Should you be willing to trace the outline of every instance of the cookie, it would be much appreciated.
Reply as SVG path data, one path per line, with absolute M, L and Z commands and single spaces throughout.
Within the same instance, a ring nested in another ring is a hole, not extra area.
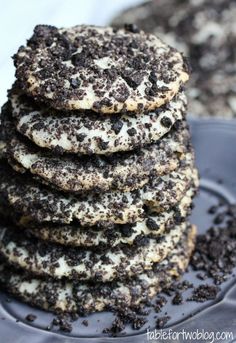
M 198 184 L 198 177 L 196 169 L 193 166 L 193 157 L 191 152 L 187 157 L 186 161 L 182 161 L 180 168 L 172 173 L 151 179 L 143 188 L 130 192 L 124 192 L 118 191 L 95 194 L 87 194 L 75 196 L 70 194 L 65 194 L 49 188 L 31 179 L 29 175 L 21 175 L 15 172 L 5 165 L 2 164 L 0 170 L 0 194 L 3 200 L 13 207 L 15 211 L 33 221 L 40 222 L 51 222 L 68 224 L 76 219 L 79 220 L 80 225 L 85 226 L 119 224 L 134 223 L 143 219 L 147 209 L 157 212 L 161 212 L 176 205 L 188 190 L 194 183 Z
M 77 26 L 67 29 L 44 25 L 39 25 L 35 27 L 33 36 L 28 40 L 26 46 L 21 46 L 13 58 L 16 68 L 16 76 L 22 89 L 36 100 L 48 103 L 51 107 L 62 110 L 91 110 L 102 113 L 139 112 L 150 111 L 157 108 L 170 101 L 189 77 L 188 67 L 186 61 L 178 51 L 165 44 L 155 36 L 139 31 L 133 26 L 128 26 L 124 29 L 117 30 L 110 27 L 83 26 Z
M 155 111 L 138 115 L 120 115 L 116 114 L 108 116 L 99 114 L 93 112 L 89 113 L 74 111 L 70 112 L 56 111 L 44 106 L 40 106 L 24 95 L 20 95 L 19 91 L 12 89 L 10 99 L 13 117 L 15 117 L 17 129 L 20 133 L 26 136 L 36 144 L 41 147 L 62 152 L 66 152 L 78 154 L 98 154 L 102 155 L 122 151 L 128 151 L 136 149 L 157 141 L 168 132 L 177 120 L 184 120 L 186 109 L 186 95 L 182 92 L 176 95 L 169 103 L 164 105 Z
M 117 190 L 124 191 L 131 191 L 142 187 L 149 181 L 150 177 L 168 174 L 178 168 L 181 160 L 185 159 L 185 154 L 180 152 L 184 146 L 180 144 L 173 144 L 167 140 L 170 145 L 166 145 L 167 150 L 159 148 L 159 144 L 153 145 L 136 152 L 120 156 L 115 156 L 108 158 L 99 158 L 97 155 L 90 158 L 79 158 L 54 156 L 28 147 L 24 142 L 17 138 L 11 140 L 11 144 L 7 148 L 7 159 L 14 169 L 23 173 L 29 170 L 31 174 L 40 181 L 61 190 L 72 193 L 80 193 L 86 191 L 90 191 L 94 192 Z
M 14 225 L 10 225 L 0 227 L 0 252 L 5 259 L 10 263 L 37 275 L 53 276 L 56 280 L 65 277 L 70 279 L 79 280 L 89 280 L 105 282 L 113 280 L 117 278 L 120 280 L 135 275 L 140 274 L 145 270 L 152 268 L 153 263 L 162 261 L 174 248 L 181 239 L 187 227 L 187 223 L 181 223 L 157 238 L 145 238 L 141 240 L 137 240 L 133 245 L 122 244 L 106 249 L 102 248 L 90 249 L 67 247 L 60 245 L 45 242 L 32 237 L 23 236 L 19 229 L 14 229 Z
M 117 153 L 110 156 L 100 156 L 96 155 L 80 157 L 68 155 L 60 156 L 33 146 L 24 140 L 16 134 L 11 122 L 9 120 L 10 126 L 2 123 L 7 134 L 5 149 L 5 155 L 9 162 L 15 170 L 23 173 L 27 170 L 44 182 L 64 191 L 77 192 L 91 191 L 95 192 L 115 190 L 131 191 L 135 189 L 140 188 L 149 181 L 150 176 L 158 176 L 169 173 L 176 169 L 179 165 L 181 160 L 185 158 L 186 153 L 191 150 L 190 136 L 188 128 L 185 122 L 177 122 L 171 132 L 159 141 L 142 149 L 124 153 Z M 4 112 L 1 117 L 4 119 Z
M 11 268 L 4 262 L 0 264 L 1 278 L 0 283 L 8 292 L 28 303 L 43 309 L 55 312 L 72 312 L 87 313 L 104 310 L 108 308 L 125 305 L 131 307 L 137 305 L 141 302 L 144 302 L 159 293 L 162 289 L 166 288 L 178 278 L 180 277 L 187 267 L 191 254 L 193 250 L 196 232 L 195 228 L 192 225 L 188 230 L 179 244 L 171 252 L 166 259 L 159 263 L 153 264 L 152 269 L 136 276 L 131 280 L 124 282 L 116 282 L 104 284 L 98 283 L 90 285 L 82 282 L 48 279 L 45 281 L 34 276 L 27 275 L 24 271 Z
M 81 227 L 78 225 L 34 225 L 34 223 L 25 223 L 26 231 L 38 238 L 46 241 L 58 243 L 63 245 L 91 247 L 96 246 L 112 247 L 122 243 L 127 244 L 135 244 L 135 242 L 144 239 L 148 236 L 152 238 L 160 236 L 166 229 L 173 227 L 176 223 L 180 223 L 185 221 L 190 212 L 192 201 L 195 191 L 194 189 L 190 189 L 176 207 L 166 212 L 161 213 L 157 215 L 148 216 L 144 221 L 133 224 L 116 225 L 114 228 L 102 229 L 95 227 Z

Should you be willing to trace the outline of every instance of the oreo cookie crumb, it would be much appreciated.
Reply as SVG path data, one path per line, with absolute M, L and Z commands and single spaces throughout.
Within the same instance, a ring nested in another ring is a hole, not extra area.
M 157 230 L 158 228 L 158 226 L 156 222 L 152 218 L 148 218 L 146 222 L 147 226 L 150 230 Z
M 224 227 L 220 227 L 214 226 L 207 230 L 205 234 L 197 236 L 197 240 L 195 250 L 191 260 L 191 265 L 194 270 L 201 272 L 201 274 L 198 274 L 198 278 L 205 278 L 209 277 L 213 279 L 216 285 L 218 285 L 225 281 L 232 271 L 236 266 L 236 211 L 234 206 L 228 205 L 225 211 L 219 214 L 215 213 L 213 220 L 214 223 L 221 224 L 224 220 L 225 224 Z M 215 212 L 215 207 L 212 211 L 212 206 L 208 211 Z
M 217 215 L 214 219 L 214 224 L 219 224 L 223 223 L 223 222 L 225 218 L 225 214 L 223 213 L 221 213 Z
M 161 329 L 165 327 L 167 323 L 171 318 L 170 316 L 165 316 L 158 318 L 156 321 L 156 327 L 157 329 Z
M 218 208 L 218 207 L 214 205 L 212 206 L 208 209 L 208 213 L 211 214 L 215 214 Z
M 183 281 L 178 282 L 176 286 L 177 289 L 183 291 L 193 288 L 193 283 L 192 283 L 187 280 L 183 280 Z
M 183 297 L 181 293 L 180 292 L 176 292 L 176 293 L 172 300 L 172 304 L 175 305 L 179 305 L 183 303 Z
M 131 128 L 127 130 L 127 132 L 130 136 L 134 136 L 137 132 L 135 128 Z
M 33 314 L 29 314 L 24 318 L 29 322 L 34 322 L 36 320 L 37 316 Z
M 88 320 L 83 320 L 82 323 L 84 326 L 88 327 L 89 323 L 88 324 Z
M 159 313 L 159 311 L 160 313 L 163 306 L 164 308 L 164 306 L 167 302 L 167 300 L 164 296 L 160 295 L 158 296 L 157 296 L 154 307 L 155 312 Z
M 190 301 L 203 302 L 210 300 L 215 300 L 220 289 L 217 286 L 213 285 L 203 284 L 201 285 L 200 285 L 196 288 L 193 290 L 192 295 L 186 300 Z
M 165 117 L 164 116 L 161 120 L 161 123 L 163 126 L 168 128 L 171 127 L 172 123 L 173 122 L 169 119 L 171 118 Z
M 113 322 L 110 331 L 112 334 L 116 334 L 124 330 L 125 326 L 124 322 L 121 318 L 117 317 Z
M 203 273 L 199 272 L 201 273 L 197 273 L 196 276 L 198 279 L 202 280 L 206 280 L 208 278 L 207 274 Z
M 117 134 L 120 132 L 123 126 L 123 124 L 121 120 L 119 120 L 115 122 L 112 126 L 113 131 Z
M 138 317 L 133 321 L 132 326 L 132 327 L 134 330 L 138 330 L 140 329 L 144 326 L 147 321 L 148 320 L 142 317 Z
M 59 326 L 59 329 L 64 332 L 70 333 L 71 332 L 73 328 L 72 329 L 72 324 L 70 322 L 72 318 L 71 316 L 63 315 L 59 315 L 55 318 L 54 318 L 51 324 L 53 325 L 51 326 Z
M 115 313 L 116 317 L 112 324 L 110 328 L 105 328 L 103 329 L 103 333 L 109 334 L 112 336 L 116 336 L 125 329 L 125 328 L 127 324 L 131 325 L 134 330 L 139 330 L 144 326 L 147 321 L 147 319 L 143 317 L 148 315 L 150 311 L 144 310 L 144 306 L 148 305 L 145 302 L 145 304 L 130 308 L 126 307 L 124 304 L 119 306 L 119 307 L 108 309 L 111 311 Z M 141 317 L 140 315 L 141 313 L 142 315 Z

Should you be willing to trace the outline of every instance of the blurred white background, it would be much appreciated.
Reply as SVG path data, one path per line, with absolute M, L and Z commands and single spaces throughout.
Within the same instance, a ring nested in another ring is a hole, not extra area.
M 60 27 L 67 26 L 71 26 L 79 24 L 87 24 L 104 25 L 108 24 L 112 17 L 122 10 L 138 3 L 142 2 L 142 0 L 0 0 L 0 60 L 0 105 L 2 105 L 6 99 L 6 94 L 14 79 L 14 69 L 11 57 L 17 50 L 20 45 L 24 45 L 26 41 L 32 34 L 34 26 L 38 24 L 50 24 Z

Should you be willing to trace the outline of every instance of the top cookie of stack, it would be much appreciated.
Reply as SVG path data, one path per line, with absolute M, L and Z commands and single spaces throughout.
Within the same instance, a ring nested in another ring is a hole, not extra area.
M 20 82 L 20 86 L 25 92 L 36 100 L 45 102 L 53 108 L 60 110 L 91 110 L 101 113 L 115 113 L 127 111 L 141 112 L 153 110 L 170 101 L 178 91 L 181 85 L 188 80 L 188 71 L 180 53 L 166 45 L 156 37 L 137 30 L 134 26 L 126 26 L 126 30 L 117 30 L 110 28 L 102 28 L 90 26 L 79 26 L 68 29 L 59 29 L 48 26 L 37 26 L 32 37 L 28 42 L 26 47 L 21 47 L 14 58 L 16 69 L 16 77 Z

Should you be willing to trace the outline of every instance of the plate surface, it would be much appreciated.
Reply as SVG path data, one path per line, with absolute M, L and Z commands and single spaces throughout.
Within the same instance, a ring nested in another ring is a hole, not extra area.
M 157 313 L 152 310 L 148 317 L 148 323 L 137 331 L 128 326 L 119 338 L 112 338 L 102 333 L 103 329 L 110 326 L 115 317 L 112 313 L 105 312 L 91 315 L 86 318 L 80 318 L 73 323 L 73 330 L 69 334 L 58 331 L 57 327 L 51 331 L 45 330 L 54 317 L 52 314 L 34 309 L 15 300 L 8 301 L 8 296 L 0 292 L 0 342 L 9 343 L 22 343 L 28 341 L 32 343 L 68 343 L 73 342 L 82 343 L 94 342 L 98 343 L 107 342 L 134 342 L 138 343 L 147 341 L 146 329 L 155 329 L 156 318 L 164 315 L 165 311 L 171 318 L 167 328 L 179 333 L 183 328 L 187 331 L 203 330 L 212 331 L 231 331 L 236 338 L 236 279 L 232 276 L 221 287 L 221 291 L 215 301 L 208 301 L 203 303 L 187 302 L 177 306 L 171 304 L 170 299 L 163 308 L 161 313 Z M 190 120 L 193 144 L 195 148 L 197 166 L 200 172 L 201 180 L 201 186 L 200 191 L 196 199 L 191 221 L 198 225 L 198 233 L 203 233 L 212 225 L 212 215 L 208 214 L 208 209 L 213 205 L 217 205 L 221 201 L 228 203 L 236 203 L 236 152 L 235 148 L 236 142 L 236 121 L 232 120 L 228 121 L 221 120 L 204 119 L 202 120 Z M 183 280 L 188 280 L 196 286 L 202 283 L 211 283 L 211 280 L 200 281 L 196 276 L 196 272 L 190 270 L 184 275 Z M 25 318 L 30 313 L 37 315 L 37 319 L 32 323 L 27 322 Z M 89 323 L 87 327 L 82 324 L 83 319 L 87 319 Z M 184 297 L 189 295 L 188 291 L 184 293 Z

